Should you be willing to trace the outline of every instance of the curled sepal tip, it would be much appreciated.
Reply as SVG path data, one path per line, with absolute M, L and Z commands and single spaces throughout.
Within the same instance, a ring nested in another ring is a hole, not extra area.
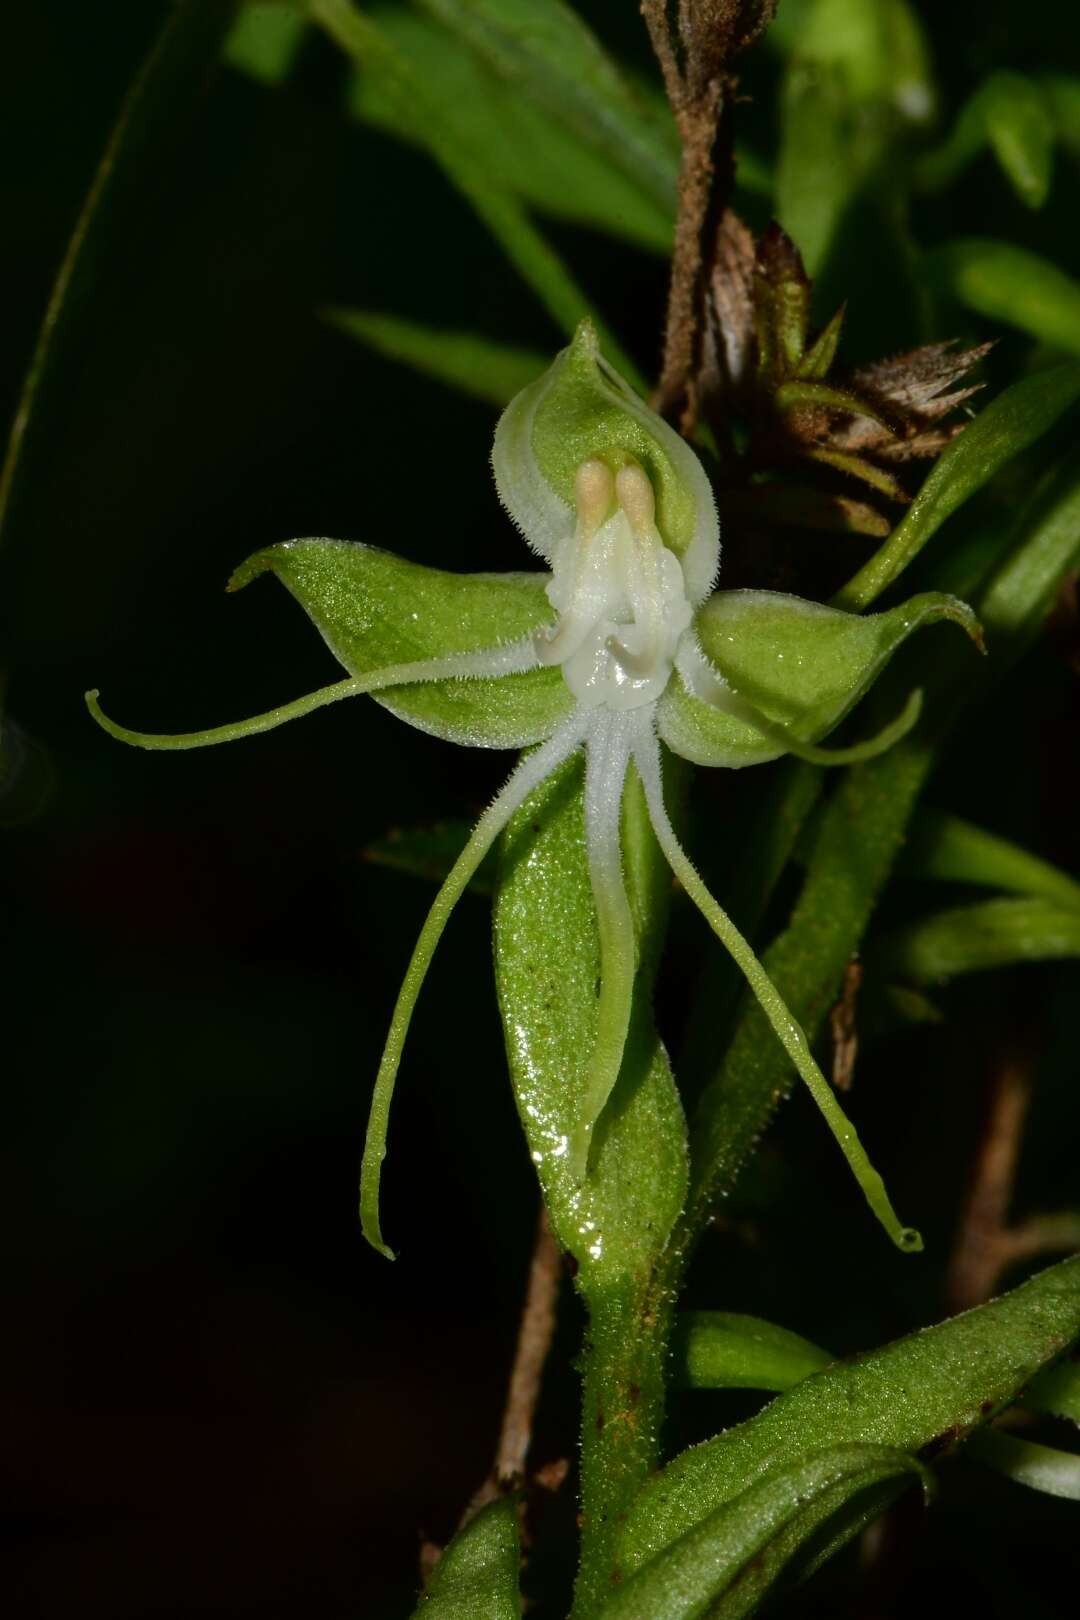
M 122 726 L 106 715 L 100 707 L 98 689 L 91 689 L 85 695 L 86 706 L 96 723 L 111 736 L 130 745 L 153 751 L 184 751 L 232 741 L 265 732 L 327 705 L 355 695 L 368 689 L 365 682 L 350 678 L 332 684 L 306 696 L 247 719 L 199 731 L 172 734 L 146 733 Z

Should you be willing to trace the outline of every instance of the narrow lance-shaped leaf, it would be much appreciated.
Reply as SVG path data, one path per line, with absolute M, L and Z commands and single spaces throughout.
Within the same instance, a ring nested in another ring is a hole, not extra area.
M 641 186 L 640 176 L 632 177 L 580 137 L 557 112 L 549 112 L 440 22 L 401 6 L 380 5 L 370 13 L 383 37 L 408 64 L 424 94 L 492 187 L 504 190 L 529 207 L 549 217 L 585 225 L 654 252 L 669 253 L 672 235 L 673 201 L 661 207 Z M 355 116 L 423 150 L 430 146 L 430 130 L 382 77 L 357 67 L 347 88 L 347 105 Z
M 322 312 L 328 323 L 387 357 L 403 363 L 453 389 L 498 406 L 504 406 L 546 366 L 545 358 L 532 352 L 503 344 L 474 333 L 448 331 L 411 322 L 389 314 L 333 307 Z
M 1058 868 L 1004 838 L 959 817 L 924 806 L 916 815 L 897 867 L 898 876 L 977 885 L 1030 895 L 1036 895 L 1066 907 L 1080 908 L 1080 884 Z
M 951 242 L 933 252 L 927 261 L 927 273 L 952 297 L 985 319 L 1010 325 L 1069 355 L 1080 356 L 1080 282 L 1043 257 L 1013 243 L 972 236 Z
M 489 1503 L 450 1541 L 435 1567 L 426 1590 L 414 1612 L 414 1620 L 520 1620 L 519 1566 L 520 1560 L 516 1502 L 512 1497 Z
M 7 525 L 18 483 L 30 474 L 37 441 L 48 461 L 42 476 L 52 476 L 56 444 L 47 444 L 50 402 L 62 398 L 59 375 L 64 356 L 77 344 L 79 312 L 87 308 L 90 288 L 118 247 L 123 231 L 132 227 L 142 208 L 139 186 L 157 143 L 164 144 L 175 130 L 178 111 L 196 91 L 218 54 L 237 7 L 227 0 L 181 0 L 172 9 L 124 101 L 84 203 L 54 285 L 15 415 L 12 433 L 0 477 L 0 532 Z
M 763 955 L 764 966 L 811 1038 L 819 1031 L 837 995 L 844 969 L 859 946 L 878 895 L 889 875 L 922 786 L 960 710 L 1002 677 L 1034 636 L 1055 599 L 1060 580 L 1080 561 L 1080 481 L 1073 457 L 1068 455 L 1020 513 L 1012 550 L 995 568 L 976 605 L 993 656 L 984 661 L 957 657 L 952 643 L 943 637 L 926 677 L 927 699 L 924 723 L 891 751 L 846 773 L 816 828 L 805 881 L 789 925 Z M 700 1098 L 691 1126 L 692 1185 L 686 1212 L 666 1260 L 673 1278 L 718 1199 L 730 1191 L 752 1146 L 765 1128 L 789 1082 L 784 1058 L 775 1049 L 760 1011 L 750 1004 L 736 1023 L 733 1038 Z M 785 827 L 788 847 L 792 847 L 801 818 L 781 808 L 776 825 Z M 801 766 L 784 793 L 792 808 L 805 799 Z
M 634 93 L 602 46 L 571 7 L 558 0 L 419 0 L 419 4 L 462 38 L 502 76 L 613 163 L 669 214 L 673 214 L 678 163 L 677 143 L 672 122 L 656 116 Z
M 974 1436 L 971 1445 L 972 1454 L 977 1460 L 1016 1483 L 1045 1494 L 1080 1502 L 1080 1454 L 1067 1452 L 996 1429 L 985 1429 Z
M 939 457 L 907 513 L 888 540 L 835 597 L 835 606 L 860 612 L 895 581 L 952 513 L 987 483 L 1008 462 L 1046 433 L 1080 396 L 1080 365 L 1062 365 L 1019 381 L 997 396 Z
M 925 155 L 916 168 L 917 183 L 926 190 L 935 191 L 953 183 L 984 147 L 990 146 L 1018 198 L 1032 208 L 1042 207 L 1048 194 L 1052 167 L 1054 128 L 1048 95 L 1036 82 L 1014 72 L 997 72 L 983 83 L 962 109 L 952 130 L 943 145 Z
M 297 57 L 308 22 L 302 10 L 276 0 L 247 0 L 226 42 L 223 57 L 229 66 L 267 86 L 277 85 L 286 79 Z
M 830 1353 L 778 1325 L 752 1316 L 716 1311 L 689 1311 L 680 1313 L 673 1345 L 677 1381 L 689 1389 L 745 1388 L 784 1391 L 836 1359 Z
M 1080 1256 L 1052 1267 L 996 1301 L 857 1358 L 831 1366 L 778 1397 L 760 1415 L 681 1455 L 644 1486 L 621 1534 L 620 1546 L 627 1568 L 637 1568 L 737 1494 L 754 1477 L 787 1467 L 814 1450 L 845 1443 L 884 1445 L 911 1452 L 957 1440 L 1019 1394 L 1030 1378 L 1080 1336 L 1080 1260 Z
M 532 224 L 517 199 L 503 187 L 491 184 L 487 170 L 448 122 L 434 96 L 425 93 L 425 84 L 416 77 L 408 60 L 369 16 L 359 11 L 349 0 L 307 0 L 311 17 L 360 65 L 381 76 L 409 126 L 423 134 L 425 145 L 494 236 L 515 267 L 564 331 L 572 334 L 589 302 L 552 248 Z M 627 375 L 635 376 L 637 371 L 610 334 L 605 344 Z
M 600 1620 L 741 1620 L 758 1609 L 803 1548 L 818 1541 L 847 1509 L 849 1534 L 862 1527 L 904 1489 L 920 1483 L 927 1492 L 929 1476 L 915 1460 L 896 1450 L 870 1445 L 842 1445 L 823 1450 L 752 1484 L 658 1554 L 621 1585 L 600 1611 Z M 858 1513 L 859 1504 L 869 1499 L 869 1511 Z
M 1026 962 L 1080 957 L 1080 909 L 1064 907 L 1053 901 L 1032 897 L 989 900 L 977 905 L 949 909 L 918 920 L 875 940 L 867 953 L 867 966 L 873 973 L 916 983 L 940 983 L 958 975 Z
M 1080 1360 L 1073 1356 L 1042 1372 L 1031 1382 L 1025 1394 L 1025 1404 L 1036 1410 L 1047 1412 L 1080 1425 Z
M 600 942 L 587 859 L 581 762 L 575 759 L 535 792 L 506 830 L 495 910 L 496 982 L 517 1106 L 557 1241 L 575 1258 L 577 1286 L 588 1304 L 590 1325 L 583 1361 L 585 1446 L 582 1459 L 583 1564 L 578 1577 L 578 1595 L 586 1609 L 608 1591 L 612 1538 L 627 1501 L 657 1462 L 667 1375 L 666 1343 L 672 1305 L 650 1300 L 648 1282 L 682 1204 L 686 1185 L 685 1127 L 680 1100 L 649 1009 L 653 955 L 659 947 L 668 883 L 634 778 L 623 799 L 623 848 L 636 937 L 650 952 L 639 968 L 627 1044 L 618 1080 L 597 1127 L 588 1177 L 583 1184 L 569 1163 L 568 1146 L 580 1119 L 598 1018 Z

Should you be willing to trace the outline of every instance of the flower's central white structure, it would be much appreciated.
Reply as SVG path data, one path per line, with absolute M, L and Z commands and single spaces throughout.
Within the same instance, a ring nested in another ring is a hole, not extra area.
M 668 682 L 680 640 L 691 624 L 693 613 L 680 561 L 662 542 L 656 523 L 655 498 L 648 476 L 638 464 L 630 462 L 613 474 L 606 462 L 593 457 L 580 464 L 575 477 L 576 526 L 557 548 L 546 596 L 560 617 L 554 629 L 538 632 L 533 641 L 540 663 L 560 665 L 567 684 L 584 709 L 634 710 L 659 699 Z
M 290 585 L 350 674 L 348 679 L 244 722 L 176 736 L 136 733 L 107 720 L 91 692 L 91 710 L 111 734 L 148 749 L 200 747 L 258 733 L 341 698 L 371 692 L 412 723 L 462 743 L 527 750 L 477 825 L 432 905 L 402 985 L 375 1085 L 362 1173 L 361 1216 L 366 1235 L 385 1253 L 377 1207 L 390 1101 L 412 1010 L 446 920 L 489 849 L 538 787 L 572 758 L 584 754 L 583 831 L 599 949 L 595 1027 L 577 1074 L 568 1073 L 556 1140 L 547 1149 L 580 1190 L 588 1175 L 593 1136 L 622 1069 L 637 975 L 639 948 L 623 870 L 622 813 L 627 780 L 636 772 L 659 847 L 681 884 L 740 967 L 798 1073 L 805 1079 L 880 1220 L 901 1247 L 917 1247 L 918 1237 L 901 1226 L 876 1174 L 793 1018 L 750 945 L 708 890 L 680 844 L 664 803 L 662 747 L 700 765 L 740 768 L 791 753 L 823 763 L 847 763 L 882 751 L 915 722 L 917 700 L 874 740 L 832 752 L 818 747 L 912 630 L 934 618 L 950 618 L 978 634 L 971 611 L 953 599 L 928 592 L 883 614 L 861 617 L 769 591 L 712 591 L 719 562 L 719 527 L 711 485 L 695 453 L 605 362 L 587 321 L 549 370 L 513 399 L 497 425 L 491 462 L 503 506 L 548 570 L 541 586 L 535 574 L 456 576 L 418 567 L 374 548 L 324 540 L 287 542 L 249 560 L 234 585 L 271 566 Z

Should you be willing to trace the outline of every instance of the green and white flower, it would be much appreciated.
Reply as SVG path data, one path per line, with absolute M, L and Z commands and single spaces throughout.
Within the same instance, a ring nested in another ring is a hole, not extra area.
M 664 800 L 664 759 L 667 751 L 701 765 L 740 768 L 789 753 L 824 764 L 868 759 L 896 741 L 918 718 L 917 692 L 896 721 L 871 741 L 836 751 L 816 746 L 852 708 L 911 630 L 944 617 L 978 635 L 971 609 L 948 595 L 923 594 L 885 613 L 859 617 L 776 592 L 713 590 L 720 552 L 716 509 L 708 479 L 692 448 L 638 398 L 599 354 L 593 329 L 583 322 L 572 344 L 506 410 L 496 430 L 493 463 L 498 496 L 547 571 L 462 576 L 424 568 L 367 545 L 323 539 L 288 541 L 249 558 L 229 584 L 236 589 L 264 570 L 275 572 L 297 598 L 348 672 L 346 679 L 269 713 L 208 731 L 169 736 L 133 732 L 107 719 L 90 692 L 90 711 L 114 737 L 150 749 L 187 749 L 254 734 L 338 699 L 366 693 L 416 727 L 470 746 L 526 749 L 436 895 L 405 975 L 375 1085 L 362 1171 L 361 1214 L 365 1235 L 387 1255 L 379 1218 L 379 1185 L 392 1091 L 417 995 L 449 915 L 485 855 L 528 797 L 575 753 L 584 754 L 583 817 L 601 965 L 594 1033 L 574 1122 L 551 1147 L 578 1181 L 588 1180 L 593 1134 L 618 1077 L 626 1045 L 639 952 L 626 886 L 621 826 L 628 777 L 637 773 L 657 841 L 675 876 L 741 968 L 792 1062 L 810 1089 L 879 1219 L 901 1248 L 919 1248 L 918 1234 L 904 1227 L 796 1023 L 751 948 L 706 887 L 680 844 Z

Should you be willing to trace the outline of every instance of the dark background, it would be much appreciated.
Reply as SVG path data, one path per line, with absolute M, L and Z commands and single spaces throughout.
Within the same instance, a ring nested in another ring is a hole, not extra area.
M 370 1082 L 401 971 L 430 896 L 423 883 L 365 862 L 364 847 L 394 827 L 475 814 L 509 768 L 506 757 L 463 752 L 407 728 L 373 704 L 345 705 L 241 746 L 175 757 L 124 750 L 90 724 L 81 693 L 99 685 L 107 711 L 135 727 L 184 730 L 256 712 L 334 678 L 334 665 L 297 608 L 270 579 L 226 598 L 228 572 L 254 548 L 302 533 L 359 538 L 450 568 L 523 567 L 524 551 L 500 513 L 486 468 L 495 413 L 379 360 L 316 318 L 327 303 L 388 310 L 550 351 L 560 339 L 465 207 L 425 159 L 346 118 L 341 59 L 314 39 L 286 87 L 272 92 L 225 68 L 204 83 L 141 178 L 71 331 L 0 558 L 9 770 L 3 799 L 5 1300 L 2 1479 L 14 1615 L 399 1617 L 410 1608 L 420 1532 L 445 1538 L 490 1462 L 535 1219 L 536 1194 L 502 1065 L 484 900 L 465 899 L 426 988 L 402 1073 L 386 1182 L 385 1226 L 401 1258 L 390 1267 L 360 1242 L 354 1192 Z M 986 1075 L 1012 1004 L 1035 1009 L 1043 1055 L 1021 1195 L 1040 1208 L 1076 1201 L 1075 969 L 1032 968 L 959 985 L 944 997 L 949 1023 L 872 1056 L 874 1097 L 860 1116 L 898 1193 L 934 1241 L 919 1267 L 884 1252 L 808 1106 L 794 1100 L 746 1189 L 738 1223 L 709 1244 L 693 1286 L 696 1302 L 764 1313 L 846 1352 L 940 1315 L 941 1273 Z M 0 16 L 6 242 L 0 400 L 13 410 L 63 249 L 125 89 L 167 9 L 148 0 L 40 0 Z M 967 728 L 932 796 L 1078 871 L 1075 676 L 1044 646 L 994 710 Z M 992 1615 L 1064 1615 L 1054 1589 L 1077 1510 L 969 1472 L 947 1487 L 945 1510 L 905 1572 L 910 1613 L 935 1594 Z M 1073 7 L 999 3 L 928 8 L 939 72 L 953 105 L 993 66 L 1076 69 Z M 585 232 L 554 226 L 551 234 L 645 369 L 654 368 L 666 285 L 663 263 Z M 1014 233 L 1076 274 L 1078 174 L 1063 155 L 1049 209 L 1033 221 L 985 161 L 938 230 Z M 572 1307 L 536 1444 L 540 1462 L 573 1447 Z M 706 947 L 696 923 L 677 912 L 660 1008 L 676 1021 Z M 750 126 L 768 151 L 777 63 L 765 54 L 747 69 Z M 648 70 L 635 8 L 593 5 L 594 19 Z M 710 815 L 738 809 L 739 786 L 705 784 Z M 1006 333 L 994 363 L 1005 378 L 1026 345 Z M 735 1413 L 718 1404 L 685 1417 L 693 1434 Z M 852 262 L 851 280 L 870 297 L 875 267 Z

